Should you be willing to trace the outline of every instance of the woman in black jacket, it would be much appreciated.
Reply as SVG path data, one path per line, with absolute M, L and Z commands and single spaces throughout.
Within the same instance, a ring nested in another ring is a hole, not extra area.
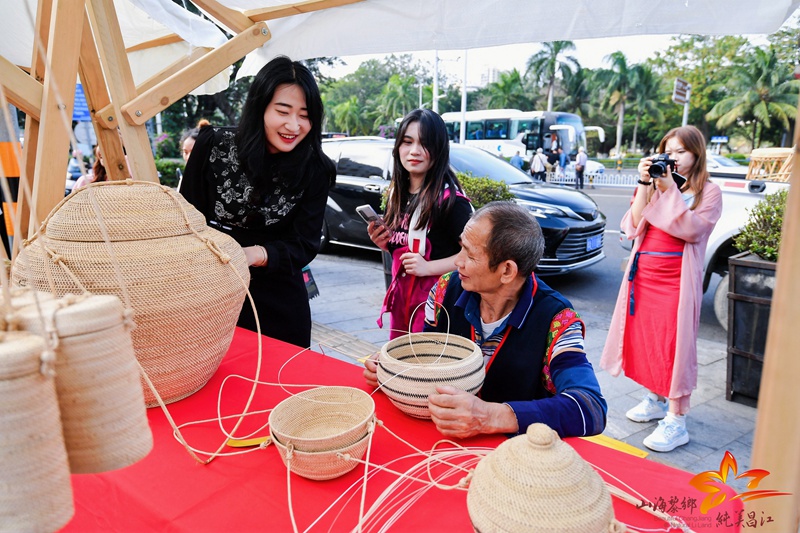
M 180 191 L 186 199 L 205 215 L 209 225 L 232 236 L 243 247 L 251 273 L 250 290 L 256 305 L 257 315 L 253 314 L 249 300 L 245 301 L 238 323 L 242 327 L 255 331 L 257 317 L 263 334 L 303 347 L 310 346 L 311 316 L 302 270 L 318 253 L 328 190 L 335 180 L 335 165 L 321 150 L 321 130 L 323 107 L 318 87 L 310 71 L 304 66 L 285 57 L 277 57 L 264 66 L 254 79 L 245 103 L 238 128 L 205 127 L 201 129 L 187 164 Z

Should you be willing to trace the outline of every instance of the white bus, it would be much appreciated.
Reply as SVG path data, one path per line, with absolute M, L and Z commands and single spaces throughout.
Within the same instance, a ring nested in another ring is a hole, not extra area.
M 554 141 L 574 160 L 579 146 L 586 147 L 586 130 L 598 131 L 602 143 L 605 135 L 601 127 L 585 127 L 580 116 L 571 113 L 539 111 L 525 112 L 514 109 L 491 110 L 469 111 L 465 113 L 466 129 L 466 144 L 476 146 L 496 155 L 511 157 L 518 151 L 524 156 L 532 154 L 539 147 L 547 151 L 552 150 Z M 462 117 L 462 112 L 449 112 L 441 114 L 451 139 L 455 142 L 459 142 Z

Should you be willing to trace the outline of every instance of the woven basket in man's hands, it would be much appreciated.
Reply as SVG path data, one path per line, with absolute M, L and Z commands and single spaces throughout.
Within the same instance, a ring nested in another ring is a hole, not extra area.
M 382 347 L 378 363 L 377 378 L 381 388 L 390 400 L 402 411 L 411 416 L 430 419 L 427 397 L 436 393 L 436 386 L 447 385 L 475 394 L 481 389 L 485 376 L 482 352 L 471 340 L 456 335 L 441 333 L 412 333 L 392 340 Z
M 147 182 L 117 181 L 89 185 L 66 198 L 47 216 L 38 234 L 26 242 L 14 265 L 12 274 L 14 283 L 49 292 L 48 275 L 52 276 L 58 296 L 85 290 L 95 294 L 113 294 L 125 302 L 128 293 L 137 326 L 132 333 L 135 354 L 165 402 L 177 401 L 200 389 L 214 373 L 230 344 L 249 280 L 249 273 L 243 250 L 232 238 L 207 226 L 203 215 L 170 188 Z M 151 407 L 157 404 L 154 395 L 145 386 L 145 402 Z M 114 257 L 102 232 L 104 226 L 107 231 Z M 121 283 L 116 273 L 117 267 L 122 277 Z M 97 207 L 103 215 L 96 216 Z
M 282 401 L 270 412 L 269 421 L 271 436 L 284 462 L 291 471 L 306 478 L 317 480 L 331 479 L 343 475 L 356 467 L 358 463 L 340 456 L 347 454 L 360 460 L 367 448 L 371 431 L 374 426 L 375 405 L 371 397 L 362 390 L 340 386 L 323 386 L 301 392 Z

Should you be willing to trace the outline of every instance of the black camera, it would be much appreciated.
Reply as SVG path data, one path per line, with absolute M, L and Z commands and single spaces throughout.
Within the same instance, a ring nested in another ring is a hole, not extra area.
M 659 178 L 665 176 L 667 165 L 670 169 L 674 174 L 676 160 L 670 159 L 667 154 L 658 154 L 652 158 L 652 163 L 649 169 L 650 176 L 654 178 Z
M 653 178 L 661 178 L 665 176 L 667 167 L 668 165 L 671 171 L 673 179 L 676 183 L 679 189 L 682 187 L 686 180 L 683 176 L 675 172 L 675 168 L 676 160 L 671 159 L 667 154 L 658 154 L 652 158 L 652 163 L 649 169 L 649 175 Z

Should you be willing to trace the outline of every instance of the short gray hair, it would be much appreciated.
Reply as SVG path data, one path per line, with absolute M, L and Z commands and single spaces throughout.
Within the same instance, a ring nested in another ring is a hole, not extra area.
M 488 242 L 484 243 L 484 248 L 488 256 L 490 269 L 494 271 L 501 262 L 512 259 L 516 264 L 520 275 L 526 277 L 530 275 L 538 264 L 544 253 L 544 236 L 538 223 L 529 211 L 512 201 L 495 201 L 487 204 L 475 212 L 470 221 L 476 221 L 486 216 L 492 226 L 489 235 Z

